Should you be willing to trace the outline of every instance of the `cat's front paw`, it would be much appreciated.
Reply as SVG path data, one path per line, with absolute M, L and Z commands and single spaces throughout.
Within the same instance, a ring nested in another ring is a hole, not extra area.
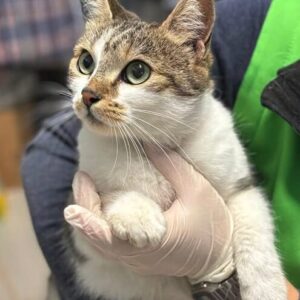
M 119 196 L 117 200 L 109 204 L 105 211 L 106 218 L 110 225 L 114 235 L 123 240 L 128 240 L 133 245 L 140 248 L 144 247 L 149 244 L 155 246 L 161 242 L 166 230 L 166 221 L 159 206 L 155 202 L 140 194 L 135 192 L 129 192 Z

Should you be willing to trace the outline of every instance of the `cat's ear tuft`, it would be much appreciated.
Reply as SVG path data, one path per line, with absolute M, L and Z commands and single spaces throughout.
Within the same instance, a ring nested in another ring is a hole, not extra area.
M 196 50 L 200 48 L 203 44 L 205 48 L 209 47 L 210 39 L 215 17 L 214 4 L 214 0 L 180 0 L 176 7 L 168 17 L 163 23 L 161 27 L 168 31 L 168 33 L 173 36 L 175 41 L 182 43 L 189 43 L 194 46 Z M 204 52 L 203 48 L 201 51 Z
M 121 6 L 117 0 L 80 0 L 83 16 L 86 22 L 87 21 L 96 19 L 102 22 L 107 22 L 117 18 L 122 19 L 136 19 L 138 18 L 135 14 L 128 11 Z

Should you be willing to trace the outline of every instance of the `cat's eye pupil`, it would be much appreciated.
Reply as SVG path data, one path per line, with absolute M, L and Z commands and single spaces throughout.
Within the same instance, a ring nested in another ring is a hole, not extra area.
M 140 63 L 136 63 L 132 68 L 132 73 L 135 78 L 138 79 L 142 78 L 145 73 L 145 69 L 143 65 Z
M 123 73 L 123 80 L 127 83 L 131 84 L 136 85 L 143 83 L 148 80 L 151 74 L 151 70 L 149 66 L 145 63 L 141 61 L 136 60 L 128 64 Z
M 80 56 L 78 60 L 78 67 L 79 71 L 83 74 L 88 75 L 92 73 L 95 67 L 95 65 L 94 60 L 92 56 L 89 52 L 85 51 L 80 55 Z
M 84 67 L 88 69 L 89 68 L 90 68 L 93 63 L 93 59 L 91 55 L 88 54 L 88 56 L 87 54 L 83 60 L 83 63 Z

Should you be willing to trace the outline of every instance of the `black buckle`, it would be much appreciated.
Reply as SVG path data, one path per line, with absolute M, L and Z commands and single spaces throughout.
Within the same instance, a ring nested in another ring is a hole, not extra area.
M 220 283 L 202 282 L 192 287 L 192 292 L 194 296 L 194 299 L 199 300 L 241 300 L 240 290 L 237 275 L 235 272 L 233 275 L 226 280 Z

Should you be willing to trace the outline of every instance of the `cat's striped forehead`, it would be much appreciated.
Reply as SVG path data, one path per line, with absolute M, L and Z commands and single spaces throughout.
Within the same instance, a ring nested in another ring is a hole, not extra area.
M 98 69 L 98 73 L 113 71 L 119 67 L 124 67 L 123 65 L 133 59 L 142 58 L 146 60 L 150 63 L 150 60 L 159 61 L 159 54 L 161 51 L 159 45 L 162 44 L 166 44 L 166 39 L 158 34 L 157 33 L 157 26 L 148 24 L 138 20 L 131 20 L 133 21 L 113 22 L 101 30 L 101 27 L 96 30 L 94 24 L 88 26 L 84 35 L 80 40 L 76 48 L 81 52 L 84 49 L 90 51 L 96 60 Z M 169 52 L 174 44 L 169 42 L 169 43 Z M 165 43 L 161 43 L 163 39 Z M 156 65 L 154 61 L 152 65 Z
M 147 63 L 152 70 L 151 80 L 145 83 L 144 87 L 156 92 L 160 92 L 168 89 L 177 94 L 187 96 L 196 94 L 207 89 L 209 82 L 209 78 L 208 74 L 209 64 L 208 60 L 201 62 L 195 69 L 195 54 L 192 48 L 188 45 L 183 44 L 179 45 L 174 38 L 172 39 L 162 28 L 155 24 L 150 24 L 137 20 L 126 20 L 124 21 L 112 22 L 104 27 L 94 22 L 87 24 L 85 33 L 76 46 L 74 52 L 73 64 L 71 62 L 70 73 L 71 77 L 81 76 L 77 71 L 75 62 L 81 54 L 83 50 L 89 51 L 95 60 L 96 66 L 93 76 L 95 80 L 102 81 L 101 85 L 106 84 L 108 85 L 113 83 L 128 63 L 134 60 L 141 60 Z

